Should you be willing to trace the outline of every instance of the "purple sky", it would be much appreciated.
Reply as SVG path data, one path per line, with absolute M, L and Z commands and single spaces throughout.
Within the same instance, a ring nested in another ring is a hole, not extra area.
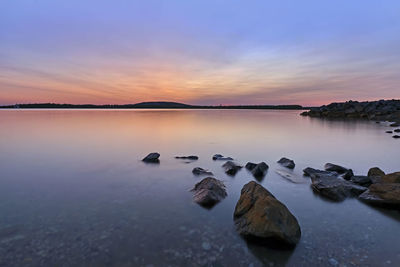
M 334 101 L 400 98 L 400 2 L 396 0 L 378 1 L 374 0 L 332 1 L 252 1 L 218 0 L 186 1 L 70 0 L 66 1 L 40 0 L 0 1 L 0 104 L 28 103 L 37 102 L 115 104 L 162 100 L 177 101 L 194 104 L 291 104 L 316 105 Z

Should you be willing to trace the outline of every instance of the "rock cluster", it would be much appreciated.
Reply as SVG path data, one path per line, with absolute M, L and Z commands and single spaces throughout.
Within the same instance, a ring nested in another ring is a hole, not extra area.
M 362 102 L 354 101 L 350 101 L 338 103 L 333 103 L 319 107 L 312 108 L 308 111 L 301 113 L 301 115 L 306 116 L 315 117 L 338 118 L 364 118 L 372 120 L 400 122 L 400 100 L 378 100 L 380 101 Z

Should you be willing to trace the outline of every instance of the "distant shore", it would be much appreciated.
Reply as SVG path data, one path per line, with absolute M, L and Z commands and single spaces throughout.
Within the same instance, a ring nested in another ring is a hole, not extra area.
M 214 106 L 192 105 L 174 102 L 143 102 L 135 104 L 113 105 L 103 105 L 81 104 L 76 105 L 74 104 L 65 104 L 45 103 L 23 104 L 8 105 L 4 106 L 0 106 L 0 109 L 266 109 L 289 110 L 303 110 L 310 109 L 299 105 L 224 105 Z

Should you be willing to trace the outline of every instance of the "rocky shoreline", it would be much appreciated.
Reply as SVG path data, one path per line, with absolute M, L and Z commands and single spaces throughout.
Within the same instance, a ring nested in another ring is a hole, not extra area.
M 306 116 L 324 118 L 359 118 L 378 121 L 387 121 L 392 122 L 395 124 L 400 124 L 400 100 L 392 100 L 366 101 L 362 102 L 352 101 L 333 103 L 330 104 L 312 108 L 308 111 L 302 112 L 301 115 Z

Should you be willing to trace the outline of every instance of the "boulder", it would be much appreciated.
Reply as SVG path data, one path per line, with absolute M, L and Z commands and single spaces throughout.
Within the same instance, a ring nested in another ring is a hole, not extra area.
M 238 165 L 232 161 L 228 161 L 222 165 L 226 174 L 230 175 L 234 175 L 243 167 L 239 165 Z
M 262 162 L 257 164 L 249 162 L 248 162 L 245 167 L 253 174 L 253 176 L 257 178 L 265 176 L 265 174 L 269 167 L 265 162 Z
M 397 172 L 393 173 L 387 174 L 383 176 L 382 177 L 382 182 L 385 183 L 400 183 L 400 172 Z
M 294 169 L 295 165 L 294 161 L 290 159 L 284 157 L 280 159 L 277 163 L 281 164 L 281 165 L 290 169 Z
M 197 156 L 190 155 L 192 156 L 177 156 L 174 158 L 179 159 L 193 160 L 197 160 L 200 158 Z
M 312 182 L 311 186 L 313 191 L 331 200 L 336 201 L 342 201 L 348 197 L 358 196 L 362 193 L 368 189 L 365 187 L 353 184 L 347 181 L 331 175 L 321 174 L 313 174 L 311 176 Z
M 366 187 L 370 186 L 373 182 L 370 177 L 366 176 L 360 176 L 356 175 L 358 176 L 352 176 L 350 180 L 353 183 L 362 186 Z
M 340 174 L 346 173 L 348 170 L 348 169 L 339 165 L 334 164 L 330 163 L 326 163 L 324 167 L 325 170 L 328 171 L 332 171 L 336 172 Z
M 393 135 L 392 137 L 396 139 L 400 138 L 400 136 L 398 135 Z
M 224 157 L 224 156 L 220 154 L 217 154 L 213 155 L 212 159 L 215 160 L 225 160 L 223 161 L 233 160 L 233 158 L 229 157 Z
M 294 246 L 299 242 L 301 235 L 300 227 L 296 218 L 288 209 L 285 205 L 278 200 L 266 189 L 257 183 L 253 181 L 247 184 L 242 188 L 240 198 L 236 205 L 234 213 L 234 220 L 237 231 L 245 238 L 250 241 L 255 241 L 263 243 L 267 245 L 276 246 Z
M 309 167 L 308 167 L 304 169 L 303 170 L 305 176 L 309 176 L 317 174 L 321 174 L 328 175 L 336 177 L 338 176 L 338 173 L 329 171 L 320 170 Z
M 400 183 L 378 183 L 376 184 L 372 184 L 364 193 L 359 196 L 359 199 L 367 203 L 383 207 L 389 208 L 396 209 L 400 210 Z
M 368 176 L 370 177 L 377 176 L 381 177 L 385 175 L 385 174 L 381 169 L 377 167 L 372 167 L 374 168 L 370 168 L 368 172 Z
M 213 175 L 213 173 L 200 167 L 195 167 L 192 171 L 193 174 L 196 175 Z
M 216 179 L 211 177 L 207 177 L 195 185 L 191 191 L 194 192 L 193 201 L 205 207 L 212 207 L 226 197 L 227 195 L 225 188 L 225 186 L 222 181 Z
M 156 152 L 154 152 L 149 154 L 144 158 L 142 160 L 143 162 L 152 163 L 159 163 L 159 160 L 160 154 Z

